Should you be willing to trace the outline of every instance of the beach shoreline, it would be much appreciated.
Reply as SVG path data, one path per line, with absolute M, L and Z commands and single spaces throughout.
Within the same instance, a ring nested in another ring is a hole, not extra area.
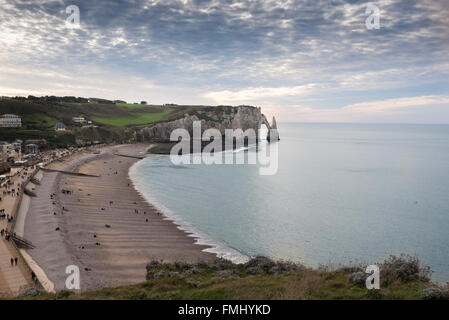
M 204 251 L 214 254 L 216 257 L 230 261 L 235 264 L 240 264 L 248 262 L 251 258 L 212 236 L 200 230 L 185 219 L 168 208 L 163 204 L 150 192 L 143 182 L 141 174 L 144 170 L 145 162 L 138 161 L 130 167 L 129 174 L 134 187 L 140 195 L 150 203 L 166 217 L 164 219 L 171 221 L 182 231 L 186 232 L 189 236 L 193 238 L 196 244 L 207 247 Z
M 211 261 L 216 259 L 216 255 L 205 251 L 209 246 L 195 244 L 195 239 L 166 217 L 140 194 L 129 177 L 129 168 L 140 159 L 120 156 L 116 154 L 132 155 L 138 157 L 145 155 L 148 145 L 137 144 L 104 147 L 99 154 L 84 154 L 58 165 L 58 169 L 100 176 L 91 177 L 68 175 L 56 172 L 44 172 L 40 186 L 36 186 L 37 197 L 31 199 L 24 223 L 24 237 L 32 242 L 37 248 L 26 251 L 31 257 L 44 271 L 49 280 L 53 283 L 56 291 L 65 289 L 66 267 L 75 264 L 80 269 L 81 291 L 138 283 L 145 280 L 145 265 L 153 259 L 168 262 L 183 261 L 191 263 L 201 261 Z M 66 189 L 71 193 L 61 193 Z

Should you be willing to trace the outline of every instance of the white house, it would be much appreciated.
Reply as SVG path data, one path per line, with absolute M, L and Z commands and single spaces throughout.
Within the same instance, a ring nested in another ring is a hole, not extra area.
M 57 122 L 54 128 L 57 131 L 66 131 L 66 125 L 65 127 L 64 123 L 60 122 Z
M 19 116 L 11 114 L 2 114 L 4 115 L 0 116 L 0 127 L 7 127 L 11 128 L 16 127 L 21 127 L 22 125 L 21 119 Z
M 83 117 L 73 117 L 72 120 L 73 122 L 78 123 L 86 123 L 86 119 Z

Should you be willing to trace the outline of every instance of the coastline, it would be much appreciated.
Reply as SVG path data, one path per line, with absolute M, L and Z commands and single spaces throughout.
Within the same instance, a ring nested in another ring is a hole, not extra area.
M 213 254 L 205 251 L 210 246 L 198 245 L 192 236 L 178 227 L 175 222 L 169 220 L 151 204 L 145 200 L 129 178 L 129 170 L 139 159 L 118 156 L 113 153 L 140 155 L 146 151 L 148 145 L 124 145 L 103 148 L 100 155 L 89 154 L 83 155 L 71 161 L 65 161 L 58 169 L 70 170 L 81 173 L 99 175 L 99 178 L 67 175 L 55 172 L 44 172 L 41 186 L 36 186 L 37 197 L 31 199 L 24 227 L 24 236 L 37 247 L 26 251 L 43 270 L 53 284 L 56 291 L 64 289 L 67 276 L 65 270 L 68 265 L 76 265 L 80 268 L 81 291 L 138 283 L 145 280 L 145 266 L 151 259 L 162 260 L 166 262 L 184 261 L 190 263 L 202 260 L 211 261 L 217 257 Z M 62 194 L 61 189 L 70 190 L 72 194 Z M 49 194 L 55 194 L 52 200 Z
M 235 264 L 239 264 L 249 262 L 250 258 L 237 250 L 217 240 L 211 236 L 199 230 L 173 212 L 157 200 L 157 198 L 149 195 L 148 191 L 139 179 L 139 168 L 143 163 L 139 161 L 130 166 L 129 174 L 134 187 L 138 193 L 164 215 L 167 220 L 172 222 L 182 231 L 187 233 L 189 237 L 193 238 L 196 244 L 209 247 L 203 250 L 204 252 L 208 252 L 213 254 L 220 258 L 228 260 Z

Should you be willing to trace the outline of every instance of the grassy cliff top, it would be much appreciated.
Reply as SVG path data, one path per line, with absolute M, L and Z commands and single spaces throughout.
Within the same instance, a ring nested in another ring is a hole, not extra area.
M 21 101 L 11 100 L 9 101 L 0 101 L 0 109 L 1 114 L 10 113 L 21 116 L 24 126 L 32 126 L 44 128 L 50 128 L 54 126 L 57 121 L 61 121 L 68 125 L 76 125 L 72 120 L 73 117 L 82 116 L 100 126 L 125 127 L 136 127 L 148 125 L 158 122 L 174 120 L 182 117 L 186 114 L 198 114 L 205 111 L 220 112 L 225 112 L 231 110 L 229 106 L 180 105 L 171 105 L 167 106 L 118 103 L 73 103 L 41 101 Z
M 39 125 L 49 127 L 53 126 L 57 121 L 61 121 L 68 125 L 76 125 L 72 120 L 73 117 L 83 116 L 88 120 L 93 121 L 94 124 L 118 127 L 122 127 L 148 124 L 163 120 L 170 114 L 175 112 L 176 108 L 170 107 L 139 105 L 113 104 L 89 103 L 67 103 L 45 102 L 0 101 L 0 107 L 1 113 L 12 113 L 21 116 L 25 126 L 30 125 Z
M 209 119 L 208 115 L 214 113 L 219 115 L 232 112 L 232 106 L 177 105 L 156 105 L 113 103 L 85 103 L 24 100 L 10 100 L 8 101 L 0 101 L 0 114 L 16 114 L 22 118 L 22 128 L 0 128 L 0 140 L 29 139 L 45 139 L 50 142 L 52 147 L 62 147 L 76 144 L 76 140 L 111 142 L 123 142 L 132 139 L 134 131 L 160 122 L 165 122 L 183 118 L 186 114 L 195 115 L 201 119 Z M 85 124 L 74 123 L 73 118 L 80 116 L 91 122 L 94 128 L 87 128 Z M 54 127 L 57 122 L 62 122 L 67 126 L 67 131 L 55 132 Z M 254 108 L 249 106 L 245 107 Z
M 286 300 L 321 299 L 350 299 L 363 300 L 370 299 L 409 300 L 432 298 L 447 299 L 449 296 L 447 288 L 438 287 L 430 282 L 428 268 L 422 267 L 417 259 L 409 256 L 391 257 L 380 265 L 381 290 L 368 290 L 365 286 L 364 268 L 356 267 L 331 269 L 327 268 L 314 269 L 287 262 L 275 262 L 263 257 L 258 257 L 245 264 L 237 265 L 221 259 L 214 262 L 200 262 L 196 264 L 176 263 L 164 263 L 152 260 L 147 266 L 147 281 L 139 284 L 99 290 L 77 294 L 65 290 L 54 294 L 42 294 L 32 297 L 21 297 L 21 299 L 53 299 L 88 300 L 101 299 L 140 300 L 145 299 L 168 300 L 172 299 L 183 300 L 203 300 L 282 299 Z M 435 290 L 441 292 L 441 296 L 435 295 Z

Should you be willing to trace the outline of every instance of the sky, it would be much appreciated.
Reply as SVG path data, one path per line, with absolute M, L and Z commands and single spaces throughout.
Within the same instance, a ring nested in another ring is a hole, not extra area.
M 0 0 L 0 95 L 14 96 L 19 95 L 68 95 L 117 99 L 135 102 L 219 105 L 258 105 L 268 117 L 276 116 L 278 121 L 323 122 L 449 123 L 449 0 L 385 0 L 373 1 L 351 0 L 247 0 L 243 1 L 225 0 L 95 0 Z M 370 4 L 379 8 L 379 28 L 367 28 L 367 20 L 372 24 Z M 73 28 L 75 20 L 66 21 L 72 12 L 65 9 L 72 4 L 79 8 L 79 28 Z

